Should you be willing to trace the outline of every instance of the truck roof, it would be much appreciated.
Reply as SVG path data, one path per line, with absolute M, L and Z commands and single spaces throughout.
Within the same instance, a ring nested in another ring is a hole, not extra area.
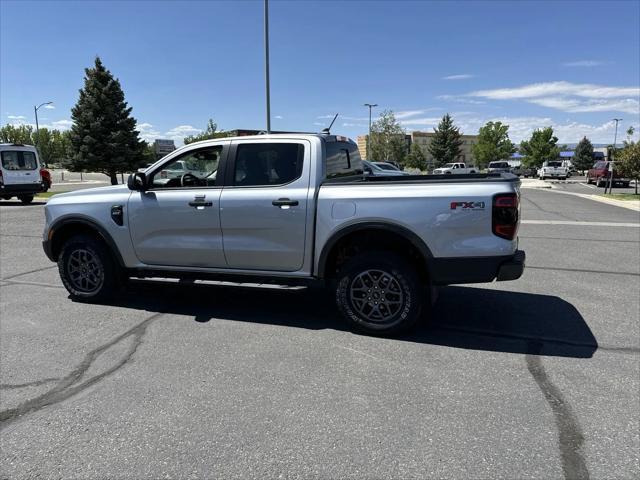
M 345 136 L 319 133 L 292 132 L 290 133 L 264 134 L 226 137 L 204 140 L 190 144 L 191 145 L 214 141 L 231 140 L 254 140 L 277 139 L 306 139 L 312 137 L 316 137 L 329 142 L 334 142 L 341 141 L 356 144 L 356 142 L 348 137 Z

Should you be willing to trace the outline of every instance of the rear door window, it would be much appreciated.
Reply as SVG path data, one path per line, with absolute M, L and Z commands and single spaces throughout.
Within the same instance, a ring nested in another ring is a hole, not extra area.
M 304 145 L 297 143 L 247 143 L 238 145 L 234 169 L 233 185 L 238 186 L 264 186 L 288 184 L 300 177 L 302 173 L 304 154 Z
M 33 152 L 25 151 L 3 151 L 1 154 L 2 167 L 6 170 L 37 170 L 37 162 L 35 154 Z

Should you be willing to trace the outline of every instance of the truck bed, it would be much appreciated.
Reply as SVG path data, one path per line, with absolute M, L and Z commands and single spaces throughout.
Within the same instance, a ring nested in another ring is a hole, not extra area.
M 323 184 L 341 184 L 345 183 L 354 184 L 388 183 L 395 184 L 446 183 L 455 183 L 502 182 L 520 182 L 519 177 L 510 173 L 477 173 L 473 174 L 449 174 L 431 175 L 385 176 L 372 176 L 344 177 L 324 180 Z

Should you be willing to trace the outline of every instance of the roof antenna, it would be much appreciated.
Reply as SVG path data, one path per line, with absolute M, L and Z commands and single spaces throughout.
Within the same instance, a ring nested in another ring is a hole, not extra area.
M 322 134 L 330 134 L 330 130 L 332 126 L 337 118 L 339 114 L 340 113 L 336 113 L 330 125 L 326 128 L 321 131 Z

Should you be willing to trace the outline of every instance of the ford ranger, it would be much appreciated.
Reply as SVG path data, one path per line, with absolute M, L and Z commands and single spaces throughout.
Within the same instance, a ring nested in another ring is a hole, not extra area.
M 105 301 L 130 277 L 150 277 L 290 284 L 322 284 L 333 289 L 338 308 L 352 326 L 368 333 L 391 334 L 414 326 L 436 285 L 518 279 L 524 271 L 525 252 L 518 250 L 519 204 L 519 180 L 511 174 L 440 175 L 387 177 L 365 176 L 357 145 L 346 137 L 324 134 L 273 134 L 202 141 L 178 149 L 144 170 L 130 175 L 128 184 L 90 189 L 56 195 L 46 204 L 43 246 L 48 258 L 57 263 L 62 282 L 74 300 Z M 169 180 L 160 174 L 178 163 L 194 169 Z

